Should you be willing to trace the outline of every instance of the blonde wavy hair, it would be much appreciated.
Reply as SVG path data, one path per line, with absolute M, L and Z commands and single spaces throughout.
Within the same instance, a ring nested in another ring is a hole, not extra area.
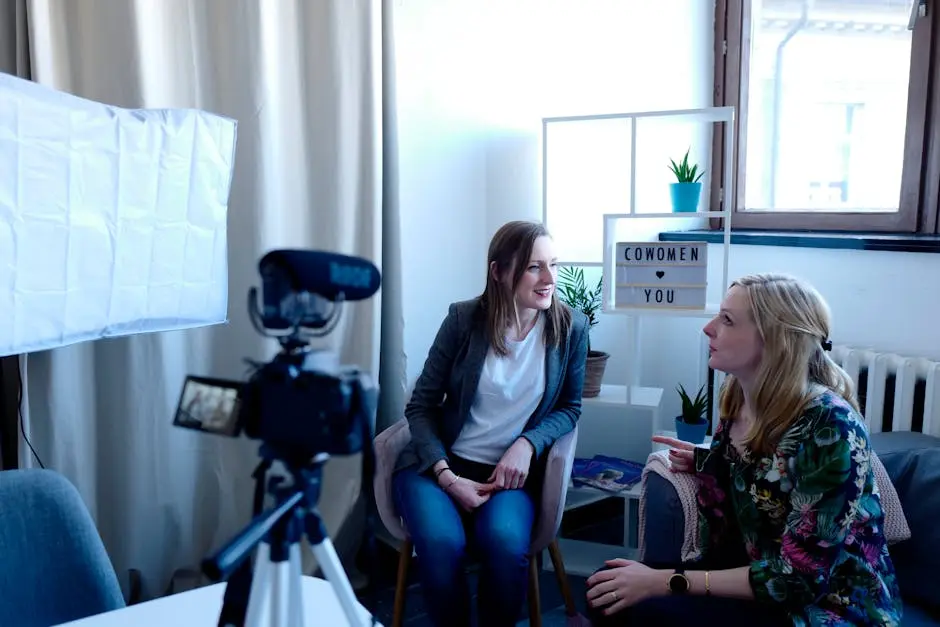
M 752 316 L 763 342 L 763 351 L 752 394 L 754 423 L 745 441 L 746 446 L 755 453 L 769 454 L 822 386 L 842 396 L 856 411 L 860 411 L 853 381 L 841 367 L 833 361 L 822 344 L 829 340 L 831 316 L 829 307 L 817 290 L 807 283 L 789 275 L 767 273 L 744 276 L 731 283 L 744 291 Z M 744 401 L 742 386 L 733 375 L 728 375 L 720 395 L 719 412 L 724 419 L 738 416 Z

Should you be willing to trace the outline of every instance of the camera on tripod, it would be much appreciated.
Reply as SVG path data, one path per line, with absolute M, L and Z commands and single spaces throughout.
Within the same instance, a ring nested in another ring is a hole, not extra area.
M 368 376 L 355 368 L 329 364 L 329 355 L 312 349 L 309 341 L 330 333 L 338 323 L 343 302 L 370 298 L 380 287 L 380 273 L 372 263 L 360 258 L 318 251 L 296 250 L 276 250 L 265 255 L 259 263 L 262 285 L 261 308 L 256 287 L 249 290 L 248 309 L 253 326 L 261 335 L 277 338 L 282 350 L 268 363 L 252 363 L 253 371 L 246 383 L 190 375 L 185 382 L 174 422 L 177 426 L 235 437 L 243 433 L 250 438 L 260 440 L 281 455 L 300 460 L 319 454 L 348 455 L 362 451 L 374 408 Z
M 278 250 L 267 253 L 258 264 L 263 286 L 260 309 L 257 288 L 248 290 L 248 313 L 254 327 L 261 335 L 277 338 L 282 348 L 268 363 L 252 363 L 253 371 L 245 383 L 207 377 L 187 376 L 174 420 L 176 426 L 236 437 L 242 434 L 260 441 L 261 462 L 253 475 L 256 481 L 253 521 L 214 555 L 203 560 L 203 573 L 213 581 L 229 580 L 218 626 L 258 625 L 264 616 L 271 614 L 279 625 L 302 624 L 300 541 L 306 535 L 318 563 L 334 589 L 350 625 L 375 624 L 374 617 L 363 615 L 317 510 L 324 462 L 331 456 L 363 453 L 363 488 L 370 488 L 373 470 L 372 423 L 377 403 L 377 391 L 369 375 L 353 366 L 340 365 L 326 352 L 312 349 L 310 342 L 331 332 L 338 323 L 343 303 L 370 298 L 381 286 L 379 269 L 365 259 L 320 251 Z M 273 462 L 279 460 L 290 477 L 272 477 L 266 490 L 276 500 L 273 508 L 262 512 L 265 475 Z M 252 574 L 248 555 L 257 548 L 255 567 L 259 572 Z

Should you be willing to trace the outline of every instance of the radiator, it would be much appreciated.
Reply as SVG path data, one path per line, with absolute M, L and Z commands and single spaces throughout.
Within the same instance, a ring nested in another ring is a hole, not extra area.
M 895 431 L 918 431 L 940 437 L 940 362 L 922 357 L 904 356 L 890 352 L 842 345 L 834 345 L 831 355 L 835 362 L 844 368 L 855 383 L 860 405 L 870 432 Z M 717 404 L 720 388 L 724 381 L 724 373 L 708 370 L 709 385 L 713 395 L 709 415 Z
M 903 356 L 890 352 L 840 345 L 835 345 L 832 352 L 833 359 L 843 367 L 856 384 L 860 404 L 871 432 L 892 431 L 919 431 L 940 437 L 940 362 L 921 357 Z

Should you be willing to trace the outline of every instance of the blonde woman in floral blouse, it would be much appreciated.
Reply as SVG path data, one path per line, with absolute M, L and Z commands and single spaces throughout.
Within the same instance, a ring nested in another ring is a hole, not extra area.
M 902 613 L 899 589 L 883 531 L 884 516 L 871 465 L 869 437 L 848 375 L 829 358 L 830 312 L 825 302 L 813 287 L 786 275 L 753 275 L 736 280 L 725 296 L 719 314 L 704 327 L 710 350 L 709 365 L 728 374 L 720 399 L 720 417 L 710 448 L 695 454 L 690 444 L 664 438 L 654 438 L 669 445 L 673 471 L 696 473 L 699 480 L 698 504 L 703 552 L 702 561 L 665 568 L 626 560 L 611 560 L 588 580 L 587 598 L 594 625 L 689 625 L 694 620 L 723 625 L 793 625 L 828 626 L 899 625 Z

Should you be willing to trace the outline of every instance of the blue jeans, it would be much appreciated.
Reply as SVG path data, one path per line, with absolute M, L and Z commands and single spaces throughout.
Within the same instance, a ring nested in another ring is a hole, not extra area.
M 419 474 L 412 468 L 400 470 L 393 478 L 393 492 L 397 511 L 403 519 L 414 544 L 418 563 L 418 573 L 426 608 L 433 623 L 438 626 L 469 627 L 471 609 L 466 567 L 471 558 L 480 564 L 478 595 L 479 624 L 488 627 L 511 627 L 517 623 L 527 590 L 528 555 L 535 513 L 534 500 L 526 489 L 499 491 L 475 511 L 468 514 L 454 503 L 433 478 Z M 472 473 L 460 472 L 464 477 Z

